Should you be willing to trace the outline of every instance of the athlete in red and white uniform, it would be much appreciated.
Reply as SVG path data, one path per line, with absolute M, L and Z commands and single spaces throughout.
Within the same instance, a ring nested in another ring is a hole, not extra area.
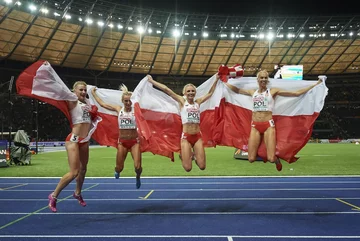
M 129 92 L 126 86 L 122 84 L 121 89 L 123 91 L 122 98 L 122 102 L 124 106 L 109 104 L 104 102 L 96 93 L 96 88 L 92 88 L 92 93 L 97 102 L 104 108 L 108 109 L 108 110 L 117 112 L 118 116 L 118 124 L 119 132 L 117 152 L 116 159 L 116 163 L 114 175 L 117 180 L 120 176 L 120 174 L 124 167 L 124 163 L 128 153 L 130 151 L 133 158 L 136 176 L 136 188 L 140 188 L 141 184 L 140 178 L 142 171 L 142 164 L 140 146 L 134 112 L 134 108 L 130 99 L 133 92 Z
M 148 74 L 148 81 L 156 87 L 163 91 L 179 103 L 182 122 L 183 128 L 181 140 L 181 154 L 182 166 L 187 172 L 191 171 L 192 167 L 192 149 L 194 149 L 194 153 L 196 158 L 196 163 L 201 170 L 204 170 L 206 167 L 206 161 L 205 152 L 201 136 L 200 127 L 200 105 L 211 97 L 215 90 L 215 87 L 219 79 L 219 75 L 213 85 L 207 94 L 195 100 L 196 91 L 196 87 L 192 84 L 188 84 L 184 86 L 183 91 L 183 96 L 178 95 L 173 91 L 165 85 L 158 82 L 152 79 L 152 77 Z
M 239 88 L 236 87 L 227 83 L 226 84 L 231 90 L 237 93 L 252 96 L 253 106 L 251 129 L 248 145 L 248 158 L 250 162 L 254 162 L 257 158 L 258 149 L 263 136 L 267 152 L 267 158 L 271 163 L 275 163 L 278 171 L 282 171 L 282 165 L 280 161 L 276 156 L 276 141 L 275 124 L 273 120 L 272 114 L 274 106 L 274 99 L 277 95 L 282 96 L 300 96 L 322 82 L 320 78 L 315 85 L 295 91 L 288 91 L 276 88 L 268 88 L 267 86 L 269 82 L 269 73 L 265 70 L 261 70 L 257 75 L 257 79 L 259 87 L 257 90 L 253 89 L 248 90 Z
M 72 125 L 72 130 L 66 139 L 65 145 L 68 157 L 68 161 L 70 169 L 71 170 L 62 177 L 54 191 L 48 196 L 49 202 L 49 207 L 52 212 L 57 212 L 56 204 L 57 202 L 57 198 L 61 191 L 72 181 L 76 178 L 76 189 L 73 195 L 79 202 L 82 207 L 86 206 L 86 203 L 83 199 L 81 192 L 85 177 L 89 156 L 89 141 L 93 132 L 95 131 L 96 125 L 92 126 L 92 118 L 96 113 L 96 108 L 95 111 L 86 98 L 87 92 L 87 84 L 82 81 L 77 81 L 73 86 L 73 90 L 79 100 L 75 101 L 67 101 L 69 112 L 70 110 Z

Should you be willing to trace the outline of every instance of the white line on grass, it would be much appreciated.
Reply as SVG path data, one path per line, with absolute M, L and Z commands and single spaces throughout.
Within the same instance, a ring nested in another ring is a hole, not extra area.
M 314 155 L 313 156 L 320 157 L 333 156 L 337 156 L 335 155 Z

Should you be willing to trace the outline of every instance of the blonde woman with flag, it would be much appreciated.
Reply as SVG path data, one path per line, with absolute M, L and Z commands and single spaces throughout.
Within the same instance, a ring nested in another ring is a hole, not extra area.
M 69 120 L 72 129 L 70 134 L 66 137 L 65 145 L 68 157 L 69 171 L 60 180 L 54 191 L 48 195 L 49 202 L 48 206 L 52 212 L 57 212 L 57 198 L 62 190 L 72 181 L 76 178 L 76 188 L 72 196 L 78 201 L 81 206 L 85 207 L 86 203 L 83 199 L 81 192 L 85 177 L 89 156 L 89 141 L 92 135 L 95 131 L 99 123 L 102 119 L 97 116 L 97 107 L 91 105 L 87 98 L 87 84 L 83 81 L 78 81 L 73 84 L 73 93 L 64 83 L 51 66 L 49 62 L 41 60 L 32 64 L 23 71 L 16 80 L 16 88 L 18 94 L 43 101 L 54 106 L 63 112 Z
M 108 110 L 116 112 L 118 117 L 118 125 L 119 133 L 117 149 L 116 162 L 115 170 L 114 175 L 117 180 L 120 176 L 120 173 L 123 171 L 124 165 L 128 152 L 130 152 L 132 156 L 134 162 L 134 166 L 136 175 L 136 188 L 139 189 L 141 185 L 140 177 L 142 172 L 142 165 L 140 145 L 140 141 L 138 136 L 137 127 L 135 119 L 134 109 L 132 103 L 130 99 L 132 94 L 125 85 L 121 85 L 120 90 L 122 91 L 122 95 L 121 100 L 124 106 L 117 105 L 111 104 L 105 102 L 98 96 L 96 92 L 96 88 L 92 88 L 92 94 L 94 98 L 99 104 L 102 107 Z
M 276 96 L 293 97 L 301 96 L 316 86 L 322 83 L 321 78 L 313 85 L 294 91 L 285 90 L 277 88 L 268 88 L 269 80 L 269 73 L 265 70 L 260 70 L 257 75 L 257 79 L 258 89 L 246 89 L 238 88 L 228 83 L 225 83 L 232 91 L 239 94 L 251 96 L 252 98 L 252 107 L 253 105 L 250 136 L 248 142 L 248 161 L 253 162 L 257 159 L 258 149 L 263 137 L 266 148 L 267 155 L 266 159 L 275 164 L 278 171 L 282 171 L 282 165 L 279 159 L 276 155 L 276 146 L 277 144 L 276 140 L 275 123 L 273 119 L 273 115 L 275 99 Z
M 181 155 L 182 165 L 186 172 L 190 172 L 192 169 L 192 148 L 194 151 L 195 157 L 195 161 L 199 168 L 203 171 L 206 167 L 206 160 L 204 146 L 202 139 L 202 135 L 200 129 L 200 105 L 209 99 L 213 95 L 216 86 L 220 76 L 216 76 L 216 80 L 210 89 L 208 93 L 201 97 L 195 99 L 196 91 L 196 87 L 192 84 L 188 84 L 183 87 L 183 96 L 177 94 L 172 90 L 165 85 L 160 83 L 156 81 L 149 75 L 147 75 L 149 81 L 152 85 L 161 90 L 175 100 L 179 104 L 180 108 L 180 113 L 182 125 L 181 146 Z
M 57 198 L 62 190 L 72 181 L 76 178 L 76 189 L 72 196 L 78 200 L 79 204 L 84 207 L 87 205 L 83 198 L 81 192 L 84 181 L 89 159 L 89 142 L 91 134 L 90 132 L 92 120 L 95 116 L 96 110 L 91 106 L 86 98 L 87 92 L 87 84 L 83 81 L 76 81 L 73 86 L 73 91 L 79 99 L 76 101 L 68 101 L 68 108 L 70 112 L 72 125 L 72 132 L 66 137 L 65 143 L 70 171 L 62 177 L 54 191 L 48 196 L 49 202 L 49 207 L 52 212 L 57 212 L 56 204 L 57 202 Z

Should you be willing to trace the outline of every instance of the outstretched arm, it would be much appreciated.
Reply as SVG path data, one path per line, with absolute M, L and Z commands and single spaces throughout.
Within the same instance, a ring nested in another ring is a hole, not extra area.
M 213 84 L 208 93 L 201 97 L 196 100 L 196 102 L 200 105 L 207 100 L 212 96 L 214 92 L 219 79 L 220 78 L 218 74 L 216 77 L 216 81 Z
M 176 101 L 183 105 L 184 102 L 184 98 L 182 96 L 178 95 L 168 87 L 165 85 L 158 82 L 154 80 L 153 79 L 151 75 L 147 75 L 148 79 L 149 82 L 154 86 L 158 88 L 167 94 L 171 97 Z
M 274 93 L 272 93 L 273 96 L 277 95 L 282 96 L 292 97 L 296 97 L 304 94 L 316 86 L 322 83 L 322 81 L 323 80 L 319 79 L 316 84 L 313 85 L 302 89 L 300 89 L 296 91 L 290 91 L 278 89 L 274 89 Z
M 255 91 L 253 90 L 247 90 L 239 88 L 228 83 L 226 83 L 224 84 L 234 92 L 240 94 L 252 96 L 253 95 Z
M 96 93 L 97 88 L 96 87 L 92 89 L 92 94 L 97 102 L 98 102 L 100 106 L 111 111 L 115 111 L 119 113 L 120 112 L 122 107 L 118 105 L 114 105 L 105 103 Z

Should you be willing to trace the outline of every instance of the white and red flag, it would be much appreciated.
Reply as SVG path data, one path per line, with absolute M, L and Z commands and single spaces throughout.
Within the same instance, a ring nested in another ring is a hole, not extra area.
M 145 76 L 139 83 L 133 93 L 131 100 L 135 107 L 135 114 L 138 127 L 142 137 L 145 141 L 144 148 L 150 150 L 155 154 L 167 156 L 172 158 L 174 152 L 180 152 L 180 139 L 182 131 L 182 127 L 179 104 L 173 99 L 165 93 L 153 87 Z M 212 97 L 212 98 L 200 105 L 201 114 L 200 119 L 200 126 L 205 147 L 215 146 L 213 139 L 213 124 L 215 121 L 215 112 L 220 103 L 222 95 L 220 91 L 216 90 Z M 208 93 L 212 85 L 216 79 L 215 75 L 199 86 L 195 98 L 195 99 Z
M 133 103 L 141 144 L 142 152 L 148 152 L 173 158 L 173 152 L 180 152 L 180 140 L 182 129 L 179 106 L 177 102 L 163 92 L 154 88 L 145 76 L 137 86 L 134 91 L 131 99 Z M 200 106 L 201 114 L 201 120 L 200 125 L 205 147 L 212 147 L 218 145 L 235 147 L 246 151 L 251 128 L 252 106 L 252 100 L 250 96 L 237 94 L 228 89 L 223 82 L 218 82 L 213 95 Z M 277 148 L 276 155 L 280 158 L 290 163 L 297 160 L 296 155 L 311 137 L 313 126 L 323 107 L 328 90 L 325 83 L 326 76 L 318 76 L 323 79 L 323 83 L 315 87 L 305 94 L 298 97 L 276 97 L 273 115 L 276 127 Z M 44 61 L 37 61 L 22 72 L 16 82 L 18 94 L 38 99 L 59 108 L 67 117 L 71 121 L 66 101 L 77 101 L 76 95 L 69 90 L 49 64 L 44 64 Z M 102 119 L 92 137 L 100 144 L 117 147 L 118 132 L 117 113 L 105 109 L 98 105 L 91 94 L 91 89 L 95 87 L 88 84 L 88 92 L 90 103 L 98 107 L 98 114 Z M 317 81 L 270 79 L 269 88 L 278 88 L 288 90 L 297 90 L 315 84 Z M 122 91 L 98 88 L 97 93 L 103 101 L 112 104 L 122 105 L 121 101 Z M 241 78 L 229 79 L 229 83 L 243 89 L 254 89 L 258 88 L 256 77 L 243 77 Z M 196 98 L 203 96 L 208 92 L 216 79 L 216 74 L 197 88 Z M 258 155 L 266 160 L 265 143 L 261 142 Z
M 37 61 L 24 70 L 19 76 L 16 81 L 16 90 L 19 95 L 25 96 L 36 99 L 40 101 L 45 102 L 54 106 L 63 112 L 69 121 L 71 126 L 72 126 L 71 116 L 68 108 L 67 101 L 78 101 L 78 97 L 68 88 L 57 74 L 50 64 L 46 61 Z M 88 136 L 82 141 L 87 141 L 90 139 L 91 135 L 96 129 L 99 122 L 101 122 L 101 118 L 95 117 L 92 121 L 92 125 Z
M 277 143 L 276 150 L 276 155 L 280 158 L 290 163 L 298 159 L 296 155 L 310 139 L 315 121 L 323 108 L 328 89 L 325 84 L 326 76 L 318 76 L 324 80 L 321 84 L 316 86 L 306 93 L 298 97 L 288 97 L 276 96 L 273 114 L 276 131 L 276 139 Z M 219 120 L 217 133 L 221 133 L 215 139 L 217 145 L 230 146 L 246 151 L 251 128 L 252 108 L 252 97 L 235 93 L 228 88 L 222 83 L 224 99 L 220 107 L 221 116 Z M 286 90 L 295 91 L 315 84 L 318 81 L 272 79 L 268 79 L 270 80 L 269 88 L 277 88 Z M 246 89 L 257 89 L 258 86 L 256 77 L 241 77 L 243 78 L 230 79 L 229 83 L 239 88 Z M 266 160 L 266 150 L 263 140 L 259 148 L 258 155 L 262 158 Z
M 58 108 L 64 113 L 71 123 L 70 113 L 67 105 L 66 101 L 77 101 L 78 99 L 76 95 L 68 88 L 50 65 L 45 61 L 37 61 L 24 70 L 19 76 L 16 81 L 16 89 L 18 94 L 32 98 L 34 98 L 52 105 Z

